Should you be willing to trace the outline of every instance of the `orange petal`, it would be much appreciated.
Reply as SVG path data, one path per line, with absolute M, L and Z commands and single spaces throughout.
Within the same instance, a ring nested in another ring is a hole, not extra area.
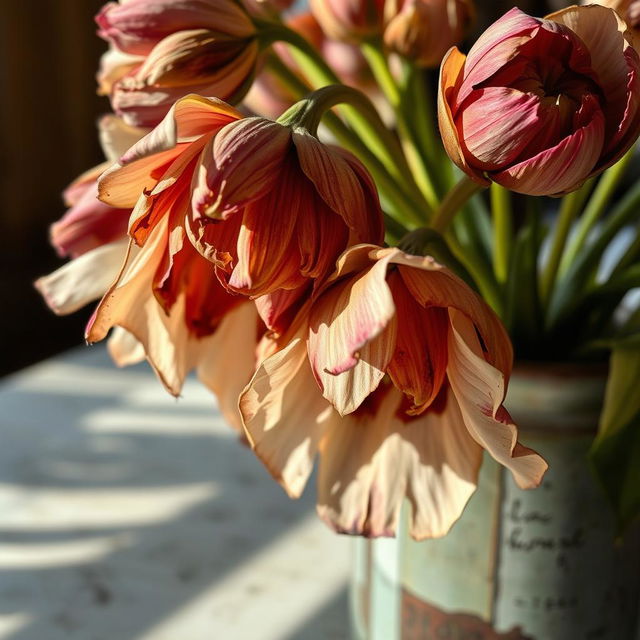
M 484 185 L 489 185 L 489 181 L 484 178 L 481 173 L 471 168 L 465 159 L 451 110 L 451 105 L 455 100 L 463 76 L 466 57 L 454 46 L 445 56 L 441 65 L 438 96 L 438 120 L 440 131 L 445 149 L 451 160 L 462 170 L 474 180 Z
M 535 452 L 517 442 L 517 429 L 502 405 L 506 391 L 504 374 L 484 360 L 481 347 L 473 324 L 463 313 L 450 309 L 451 329 L 449 335 L 449 355 L 448 378 L 458 403 L 465 424 L 472 438 L 491 454 L 493 458 L 511 471 L 518 486 L 522 488 L 532 488 L 539 485 L 547 468 L 546 462 Z
M 212 135 L 224 125 L 241 118 L 242 114 L 227 104 L 214 98 L 205 98 L 192 94 L 181 99 L 173 106 L 159 125 L 135 144 L 122 156 L 118 162 L 104 173 L 99 184 L 99 198 L 109 205 L 132 209 L 141 194 L 154 188 L 158 180 L 157 171 L 170 165 L 183 150 L 178 144 L 192 142 L 207 134 Z
M 254 450 L 276 480 L 280 482 L 290 497 L 296 498 L 300 496 L 312 470 L 318 443 L 326 428 L 332 410 L 319 392 L 308 364 L 304 340 L 298 335 L 283 349 L 262 362 L 240 400 L 240 410 L 243 416 L 246 434 Z
M 142 362 L 145 358 L 145 353 L 143 345 L 130 333 L 121 327 L 115 327 L 108 338 L 107 347 L 110 356 L 117 366 L 121 367 L 128 366 Z
M 458 518 L 475 489 L 478 472 L 482 459 L 482 450 L 466 431 L 453 395 L 449 392 L 443 413 L 427 412 L 419 418 L 406 423 L 396 417 L 402 396 L 392 389 L 387 394 L 375 415 L 365 416 L 352 415 L 342 419 L 333 419 L 322 441 L 318 483 L 318 513 L 331 527 L 340 532 L 374 537 L 395 535 L 401 506 L 406 495 L 411 505 L 411 535 L 418 540 L 443 536 Z

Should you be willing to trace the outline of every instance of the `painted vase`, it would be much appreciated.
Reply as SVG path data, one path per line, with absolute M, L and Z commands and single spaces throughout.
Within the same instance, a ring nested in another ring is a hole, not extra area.
M 356 540 L 351 596 L 352 637 L 356 640 L 640 640 L 638 613 L 640 598 L 640 528 L 636 527 L 617 540 L 613 514 L 585 459 L 596 430 L 606 381 L 602 368 L 534 365 L 517 367 L 511 379 L 506 405 L 520 430 L 520 440 L 540 453 L 550 464 L 542 486 L 532 491 L 519 490 L 507 471 L 485 456 L 477 491 L 446 538 L 416 542 L 407 535 L 405 511 L 397 539 Z

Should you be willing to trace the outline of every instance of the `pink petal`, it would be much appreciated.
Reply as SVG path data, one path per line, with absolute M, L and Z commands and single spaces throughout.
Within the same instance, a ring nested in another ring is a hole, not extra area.
M 472 438 L 491 454 L 493 458 L 511 471 L 518 486 L 522 488 L 533 488 L 540 484 L 547 465 L 541 457 L 531 450 L 519 444 L 517 440 L 517 429 L 502 406 L 506 389 L 504 374 L 486 362 L 482 355 L 482 350 L 473 324 L 460 311 L 450 310 L 451 328 L 449 335 L 449 355 L 448 378 L 466 426 Z

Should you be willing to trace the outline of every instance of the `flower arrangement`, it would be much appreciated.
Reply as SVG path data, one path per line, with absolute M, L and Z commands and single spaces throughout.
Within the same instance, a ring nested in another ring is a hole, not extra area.
M 635 48 L 638 2 L 612 2 L 568 7 L 540 19 L 513 8 L 494 22 L 464 54 L 456 47 L 466 38 L 476 16 L 472 0 L 311 0 L 309 13 L 287 15 L 288 2 L 259 0 L 123 0 L 107 3 L 97 16 L 98 34 L 110 44 L 98 74 L 99 92 L 109 97 L 113 112 L 98 123 L 106 162 L 79 177 L 64 193 L 69 210 L 51 229 L 52 244 L 70 262 L 35 283 L 54 312 L 65 314 L 100 299 L 85 332 L 90 344 L 106 338 L 112 358 L 121 366 L 147 359 L 168 391 L 177 396 L 192 369 L 217 398 L 221 410 L 291 497 L 299 497 L 318 457 L 318 513 L 335 531 L 368 536 L 394 536 L 403 500 L 410 501 L 410 534 L 417 539 L 446 535 L 474 491 L 484 450 L 510 471 L 520 488 L 538 487 L 547 466 L 541 456 L 519 443 L 517 428 L 503 405 L 514 358 L 549 361 L 611 361 L 599 434 L 591 450 L 592 463 L 624 525 L 640 508 L 637 472 L 640 455 L 640 311 L 626 307 L 627 293 L 640 285 L 640 182 L 623 189 L 640 129 L 640 59 Z M 603 274 L 603 254 L 625 242 Z

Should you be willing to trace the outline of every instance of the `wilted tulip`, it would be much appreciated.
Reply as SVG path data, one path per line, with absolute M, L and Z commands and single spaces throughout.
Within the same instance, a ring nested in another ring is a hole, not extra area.
M 310 8 L 326 35 L 333 40 L 356 43 L 368 38 L 382 33 L 383 25 L 384 0 L 310 0 Z
M 505 330 L 488 306 L 457 277 L 431 259 L 409 256 L 396 249 L 382 249 L 366 245 L 351 248 L 339 259 L 337 270 L 317 300 L 311 303 L 308 337 L 302 325 L 285 347 L 264 360 L 241 399 L 240 405 L 248 437 L 258 455 L 291 496 L 299 496 L 312 468 L 315 455 L 319 453 L 318 512 L 337 531 L 378 537 L 395 534 L 403 498 L 410 499 L 412 514 L 411 534 L 417 538 L 443 536 L 459 516 L 475 488 L 484 449 L 510 470 L 520 488 L 538 486 L 547 465 L 536 453 L 518 443 L 516 428 L 502 404 L 511 367 L 511 347 Z
M 576 189 L 587 179 L 616 162 L 632 145 L 640 133 L 640 62 L 624 23 L 614 11 L 597 5 L 564 9 L 543 19 L 533 18 L 513 8 L 481 36 L 466 57 L 454 48 L 442 63 L 439 96 L 439 123 L 445 147 L 451 159 L 473 179 L 482 184 L 494 181 L 513 191 L 534 195 L 559 195 Z
M 120 55 L 108 51 L 99 76 L 102 91 L 110 90 L 113 109 L 128 122 L 140 126 L 153 126 L 159 122 L 177 99 L 193 91 L 235 102 L 240 100 L 249 88 L 255 69 L 258 53 L 255 25 L 241 4 L 230 0 L 129 0 L 121 3 L 109 2 L 96 17 L 100 35 L 107 40 Z
M 281 316 L 300 298 L 315 279 L 326 277 L 332 270 L 335 259 L 349 245 L 375 238 L 380 243 L 383 235 L 382 216 L 374 183 L 362 165 L 350 154 L 325 145 L 303 128 L 294 128 L 261 118 L 242 118 L 241 114 L 220 101 L 191 96 L 178 101 L 161 124 L 111 168 L 100 181 L 101 197 L 112 206 L 135 206 L 129 231 L 140 245 L 160 219 L 171 216 L 172 226 L 185 224 L 193 245 L 216 266 L 218 276 L 230 291 L 256 298 L 266 324 L 275 329 Z
M 473 16 L 473 6 L 470 0 L 387 0 L 385 6 L 386 27 L 384 33 L 384 41 L 389 49 L 413 61 L 419 66 L 428 67 L 438 67 L 447 51 L 462 40 Z

